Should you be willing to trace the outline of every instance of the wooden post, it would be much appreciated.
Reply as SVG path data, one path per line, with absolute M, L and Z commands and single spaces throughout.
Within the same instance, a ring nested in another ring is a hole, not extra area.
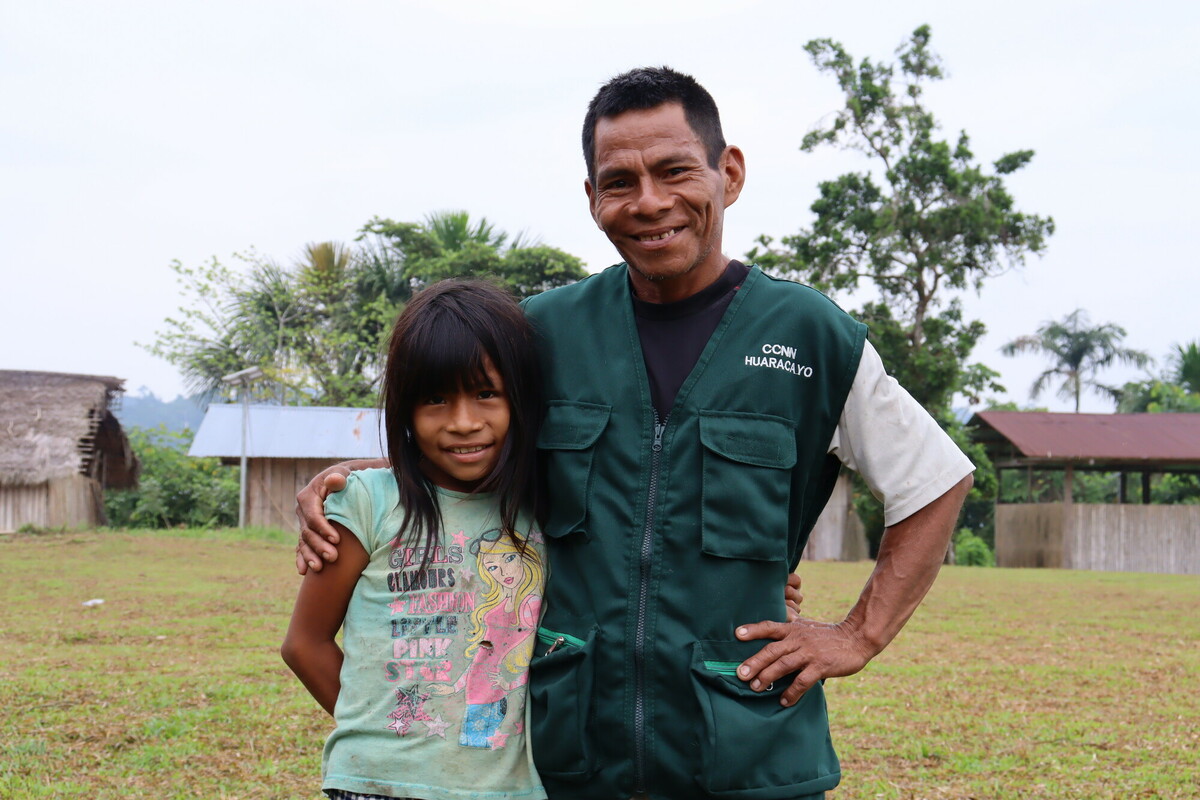
M 1068 464 L 1065 468 L 1064 473 L 1063 498 L 1063 504 L 1070 505 L 1073 501 L 1073 482 L 1074 468 L 1072 464 Z
M 1146 505 L 1150 504 L 1150 494 L 1151 473 L 1148 471 L 1143 471 L 1141 476 L 1142 490 L 1142 504 Z
M 1126 473 L 1123 469 L 1119 474 L 1119 491 L 1118 504 L 1127 504 L 1127 477 Z

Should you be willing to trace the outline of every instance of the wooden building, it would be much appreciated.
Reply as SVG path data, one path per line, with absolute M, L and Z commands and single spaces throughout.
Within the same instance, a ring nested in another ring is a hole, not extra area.
M 998 472 L 1015 469 L 1025 475 L 1030 486 L 1034 472 L 1062 471 L 1063 494 L 1053 502 L 997 503 L 994 516 L 997 566 L 1036 567 L 1188 574 L 1200 574 L 1200 505 L 1150 505 L 1151 475 L 1158 473 L 1200 473 L 1200 414 L 1089 414 L 989 411 L 976 414 L 972 419 L 973 437 L 985 446 Z M 1073 479 L 1079 471 L 1111 472 L 1120 474 L 1118 502 L 1103 504 L 1074 502 Z
M 51 528 L 91 526 L 104 523 L 103 490 L 136 487 L 138 465 L 127 438 L 112 411 L 123 390 L 123 380 L 114 377 L 25 371 L 0 371 L 0 531 L 13 531 L 24 525 Z
M 379 415 L 375 409 L 250 405 L 246 410 L 247 501 L 246 525 L 299 531 L 294 511 L 296 493 L 319 472 L 332 464 L 351 459 L 381 457 Z M 242 455 L 243 406 L 236 404 L 210 404 L 189 450 L 189 455 L 200 457 L 220 457 L 225 464 L 238 464 Z

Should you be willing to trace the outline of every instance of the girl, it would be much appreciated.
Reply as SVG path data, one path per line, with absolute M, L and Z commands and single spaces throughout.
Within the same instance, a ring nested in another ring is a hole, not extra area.
M 402 797 L 436 800 L 474 796 L 536 800 L 546 797 L 531 765 L 523 729 L 526 679 L 540 607 L 544 575 L 541 537 L 529 515 L 540 503 L 534 446 L 540 404 L 540 384 L 531 331 L 516 303 L 500 289 L 481 282 L 450 279 L 418 293 L 397 320 L 390 341 L 382 391 L 386 445 L 392 468 L 353 472 L 345 490 L 328 496 L 325 513 L 343 535 L 338 560 L 304 578 L 282 650 L 284 660 L 336 722 L 323 756 L 324 790 L 331 798 Z M 334 639 L 342 625 L 344 654 Z

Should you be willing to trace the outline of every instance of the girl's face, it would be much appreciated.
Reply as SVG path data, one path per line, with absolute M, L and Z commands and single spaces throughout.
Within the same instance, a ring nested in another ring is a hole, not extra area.
M 504 590 L 506 594 L 512 594 L 520 584 L 524 571 L 524 566 L 519 554 L 511 551 L 498 553 L 486 553 L 480 556 L 480 564 Z
M 484 356 L 485 379 L 481 385 L 433 396 L 419 402 L 413 410 L 412 429 L 417 445 L 423 456 L 421 470 L 437 486 L 454 491 L 471 492 L 497 467 L 510 424 L 510 408 L 502 379 L 490 359 Z

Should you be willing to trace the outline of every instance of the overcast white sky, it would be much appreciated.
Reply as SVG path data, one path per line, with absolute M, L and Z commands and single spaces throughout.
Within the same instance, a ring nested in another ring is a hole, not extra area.
M 887 58 L 917 25 L 928 22 L 950 76 L 926 96 L 950 138 L 966 128 L 978 157 L 987 162 L 1011 150 L 1036 149 L 1034 163 L 1008 181 L 1021 210 L 1055 217 L 1058 228 L 1045 257 L 992 282 L 966 307 L 990 329 L 975 357 L 1001 372 L 1011 399 L 1027 403 L 1029 384 L 1044 365 L 1035 357 L 1003 358 L 998 346 L 1078 307 L 1130 331 L 1126 343 L 1161 359 L 1173 343 L 1199 338 L 1200 271 L 1193 256 L 1200 157 L 1194 138 L 1200 127 L 1200 4 L 1189 2 L 815 2 L 779 0 L 596 3 L 367 0 L 340 2 L 0 0 L 0 241 L 6 256 L 0 313 L 0 368 L 109 374 L 170 399 L 183 389 L 174 368 L 142 350 L 180 303 L 171 259 L 191 265 L 251 248 L 285 262 L 297 257 L 306 241 L 347 240 L 373 215 L 416 221 L 435 209 L 463 209 L 581 256 L 594 271 L 617 260 L 586 212 L 578 130 L 587 101 L 607 77 L 634 66 L 664 63 L 693 74 L 714 94 L 729 138 L 747 153 L 748 187 L 727 214 L 725 252 L 740 257 L 760 234 L 787 235 L 808 224 L 817 181 L 868 166 L 857 154 L 797 149 L 804 132 L 840 104 L 835 85 L 811 66 L 801 45 L 815 36 L 840 40 L 855 57 Z M 1115 383 L 1139 376 L 1136 370 L 1112 370 L 1103 377 Z M 1110 404 L 1090 398 L 1083 410 L 1109 411 Z M 1068 406 L 1048 395 L 1041 402 L 1063 411 Z

